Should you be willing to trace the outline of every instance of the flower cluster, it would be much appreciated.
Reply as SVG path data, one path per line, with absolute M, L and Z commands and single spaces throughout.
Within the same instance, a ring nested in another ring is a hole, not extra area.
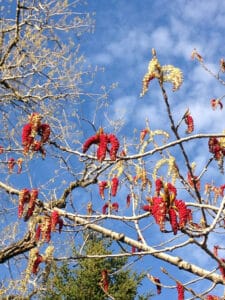
M 113 203 L 108 202 L 107 203 L 106 202 L 102 208 L 102 213 L 105 214 L 107 213 L 107 209 L 113 210 L 117 212 L 118 212 L 119 206 L 120 205 L 116 202 L 111 202 Z
M 217 187 L 211 184 L 207 183 L 206 185 L 205 183 L 205 193 L 208 197 L 212 191 L 213 194 L 214 192 L 214 197 L 213 199 L 215 204 L 217 201 L 218 197 L 222 197 L 224 196 L 225 184 L 221 185 L 222 186 Z
M 18 169 L 17 170 L 17 174 L 20 174 L 22 171 L 22 166 L 23 160 L 22 158 L 18 158 L 16 161 L 14 158 L 9 158 L 7 163 L 8 167 L 9 173 L 12 173 L 14 169 L 14 168 L 17 164 Z
M 38 151 L 42 153 L 43 157 L 45 156 L 45 151 L 43 147 L 43 144 L 47 142 L 49 138 L 51 131 L 50 126 L 47 124 L 43 124 L 41 123 L 42 117 L 39 113 L 35 112 L 36 113 L 32 113 L 29 117 L 29 123 L 28 123 L 23 126 L 22 133 L 22 139 L 23 151 L 25 155 L 30 151 L 28 150 L 34 151 L 34 152 Z M 36 138 L 39 134 L 40 138 L 38 141 Z
M 221 298 L 217 296 L 213 295 L 207 295 L 205 300 L 221 300 Z
M 215 137 L 210 137 L 209 142 L 208 140 L 209 152 L 213 154 L 216 161 L 217 159 L 218 165 L 221 171 L 223 171 L 223 164 L 225 152 L 225 149 L 223 139 L 219 139 Z
M 36 202 L 38 195 L 38 190 L 36 189 L 28 190 L 30 189 L 24 188 L 19 193 L 19 199 L 18 212 L 18 216 L 20 219 L 23 215 L 25 221 L 27 221 L 33 214 L 35 208 Z
M 197 190 L 200 190 L 200 179 L 197 177 L 199 176 L 193 175 L 193 177 L 189 171 L 187 175 L 187 180 L 189 184 L 193 189 L 194 185 L 194 181 L 195 182 Z
M 161 66 L 156 56 L 156 52 L 155 49 L 152 49 L 152 53 L 153 57 L 150 61 L 148 66 L 148 70 L 144 77 L 142 81 L 142 90 L 140 96 L 143 97 L 146 93 L 148 90 L 149 85 L 150 81 L 156 78 L 163 81 L 164 82 L 171 82 L 173 85 L 173 91 L 176 91 L 181 85 L 183 81 L 183 75 L 180 69 L 176 68 L 172 65 L 167 65 Z
M 192 218 L 190 209 L 188 209 L 184 201 L 176 199 L 177 193 L 176 188 L 170 183 L 165 183 L 160 179 L 155 180 L 156 196 L 149 198 L 150 204 L 142 206 L 142 210 L 148 211 L 152 214 L 155 220 L 156 224 L 158 224 L 162 232 L 165 231 L 165 221 L 169 220 L 174 235 L 176 235 L 178 230 L 183 228 L 186 226 L 187 222 L 191 221 Z
M 55 209 L 51 214 L 50 216 L 39 216 L 37 220 L 37 224 L 35 237 L 36 241 L 42 240 L 40 241 L 45 242 L 49 242 L 51 238 L 51 233 L 55 231 L 56 231 L 56 227 L 58 224 L 58 230 L 60 234 L 63 226 L 63 221 L 60 217 L 58 212 Z
M 88 150 L 90 146 L 94 144 L 98 145 L 97 152 L 97 157 L 98 161 L 102 162 L 105 159 L 107 151 L 109 152 L 110 159 L 114 161 L 116 160 L 117 153 L 120 145 L 118 140 L 116 136 L 113 134 L 108 134 L 104 133 L 103 129 L 101 127 L 100 130 L 93 136 L 87 139 L 83 145 L 83 153 L 84 153 Z M 109 150 L 108 148 L 109 143 L 111 146 Z

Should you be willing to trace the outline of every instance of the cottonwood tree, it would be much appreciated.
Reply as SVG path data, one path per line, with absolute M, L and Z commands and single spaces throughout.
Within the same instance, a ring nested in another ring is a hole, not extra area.
M 171 89 L 177 94 L 183 81 L 182 71 L 178 67 L 172 66 L 169 61 L 161 62 L 154 48 L 143 82 L 140 105 L 148 99 L 153 81 L 158 83 L 158 88 L 167 113 L 167 130 L 153 130 L 147 119 L 139 133 L 127 132 L 125 137 L 120 135 L 118 128 L 120 124 L 104 114 L 109 104 L 107 100 L 107 89 L 102 89 L 98 94 L 92 87 L 95 70 L 91 69 L 79 53 L 79 36 L 92 27 L 92 21 L 88 13 L 80 13 L 79 0 L 72 4 L 65 1 L 19 1 L 6 3 L 4 16 L 1 20 L 0 43 L 0 104 L 1 121 L 0 138 L 1 149 L 0 160 L 1 171 L 0 184 L 1 197 L 0 206 L 1 219 L 0 248 L 1 278 L 1 297 L 23 299 L 34 297 L 40 289 L 44 290 L 47 279 L 51 271 L 52 261 L 72 261 L 83 258 L 83 232 L 92 231 L 112 240 L 113 258 L 123 256 L 137 261 L 149 257 L 148 265 L 140 264 L 145 272 L 149 290 L 155 285 L 159 294 L 172 289 L 179 299 L 222 299 L 225 273 L 223 237 L 224 231 L 224 202 L 223 161 L 225 150 L 223 132 L 202 133 L 195 129 L 191 109 L 180 113 L 180 120 L 176 121 L 173 111 L 174 104 L 169 97 Z M 225 64 L 223 58 L 218 65 L 218 74 L 210 71 L 199 53 L 195 49 L 191 57 L 224 86 L 223 74 L 225 70 Z M 205 163 L 194 161 L 193 147 L 201 147 Z M 223 109 L 222 96 L 212 100 L 210 109 Z M 216 175 L 209 181 L 207 175 L 213 168 Z M 198 253 L 199 259 L 194 261 L 190 253 Z M 96 255 L 84 254 L 85 258 L 96 259 Z M 79 254 L 74 255 L 74 247 L 80 249 Z M 150 267 L 157 260 L 157 268 Z

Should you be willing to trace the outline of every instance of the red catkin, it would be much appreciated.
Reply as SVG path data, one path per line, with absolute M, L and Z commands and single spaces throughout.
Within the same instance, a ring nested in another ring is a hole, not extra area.
M 168 211 L 170 224 L 171 224 L 171 227 L 173 231 L 174 235 L 176 235 L 178 230 L 178 225 L 176 212 L 174 208 L 170 207 Z
M 37 252 L 37 256 L 35 260 L 34 261 L 32 268 L 32 273 L 36 275 L 38 272 L 39 264 L 43 261 L 43 257 L 39 254 Z
M 116 156 L 120 145 L 119 142 L 119 141 L 115 135 L 113 134 L 109 134 L 108 137 L 108 141 L 111 145 L 110 152 L 110 159 L 114 161 L 115 159 L 116 161 Z
M 51 217 L 51 232 L 55 231 L 56 230 L 56 226 L 59 225 L 59 233 L 61 232 L 63 225 L 63 221 L 60 217 L 59 213 L 55 210 L 53 212 L 52 210 Z
M 190 134 L 191 133 L 194 131 L 194 121 L 191 115 L 188 113 L 185 117 L 185 123 L 187 124 L 187 128 L 186 133 Z
M 119 180 L 115 175 L 112 179 L 111 190 L 111 194 L 114 198 L 116 196 L 118 188 L 119 182 Z
M 14 158 L 10 158 L 8 161 L 8 165 L 9 173 L 12 173 L 13 171 L 13 169 L 16 164 L 16 162 Z
M 109 186 L 108 185 L 107 181 L 101 181 L 98 183 L 99 189 L 99 193 L 102 199 L 104 199 L 105 198 L 104 193 L 105 189 Z
M 119 206 L 120 205 L 116 202 L 113 202 L 111 205 L 112 210 L 116 210 L 114 211 L 118 212 Z
M 42 144 L 47 142 L 49 139 L 51 131 L 51 129 L 49 125 L 50 124 L 41 124 L 39 128 L 38 133 L 41 137 L 41 142 Z
M 159 196 L 160 194 L 160 192 L 163 187 L 163 181 L 159 178 L 155 180 L 155 187 L 156 195 Z
M 98 161 L 102 162 L 105 159 L 106 155 L 108 139 L 107 134 L 103 133 L 100 133 L 99 136 L 99 145 L 97 151 L 97 157 Z
M 32 129 L 31 124 L 27 124 L 23 126 L 22 133 L 22 140 L 23 150 L 24 154 L 27 154 L 34 140 L 34 138 L 35 137 L 31 136 Z
M 145 138 L 147 134 L 148 132 L 149 134 L 149 129 L 147 128 L 145 128 L 141 130 L 140 135 L 140 142 L 144 142 L 143 141 Z
M 90 146 L 94 144 L 98 144 L 99 142 L 99 135 L 97 134 L 95 135 L 94 135 L 88 138 L 83 145 L 83 153 L 86 153 Z
M 131 200 L 131 196 L 129 193 L 126 198 L 126 207 L 129 208 L 130 206 Z
M 179 219 L 179 228 L 182 229 L 186 224 L 188 220 L 189 213 L 186 206 L 185 202 L 181 200 L 177 200 L 177 198 L 174 202 L 175 205 L 178 211 Z
M 176 286 L 178 294 L 178 300 L 184 300 L 184 287 L 181 283 L 177 281 L 176 284 Z
M 33 214 L 35 208 L 36 202 L 38 195 L 38 190 L 36 189 L 32 189 L 30 193 L 30 197 L 27 210 L 26 215 L 24 217 L 24 221 L 27 221 Z
M 19 193 L 19 199 L 18 203 L 19 201 L 18 210 L 18 217 L 21 218 L 23 214 L 24 208 L 24 204 L 29 202 L 30 198 L 30 191 L 26 188 L 22 189 Z
M 153 203 L 151 207 L 151 212 L 156 222 L 160 227 L 160 230 L 163 231 L 165 230 L 166 213 L 167 211 L 166 203 L 163 199 L 162 197 L 152 197 Z
M 104 203 L 104 206 L 102 208 L 102 213 L 105 214 L 106 214 L 108 207 L 109 206 L 107 202 L 105 205 Z

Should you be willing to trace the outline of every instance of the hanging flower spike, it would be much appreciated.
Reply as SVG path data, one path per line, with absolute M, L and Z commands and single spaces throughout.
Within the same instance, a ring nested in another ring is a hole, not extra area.
M 23 126 L 22 133 L 22 140 L 23 152 L 25 156 L 28 152 L 32 144 L 33 144 L 34 138 L 31 134 L 32 130 L 31 124 L 27 124 Z
M 126 207 L 129 208 L 130 206 L 131 200 L 131 196 L 129 193 L 126 198 Z
M 203 59 L 201 55 L 197 52 L 196 48 L 194 48 L 191 54 L 191 58 L 193 59 L 197 59 L 199 62 L 203 62 Z
M 119 182 L 119 180 L 115 175 L 112 179 L 111 190 L 111 194 L 114 198 L 116 196 L 118 188 Z
M 223 278 L 224 281 L 225 279 L 225 267 L 223 267 L 220 263 L 219 265 L 219 269 L 221 274 Z M 220 258 L 220 259 L 223 264 L 225 264 L 225 259 L 224 258 Z
M 156 286 L 157 292 L 157 294 L 161 294 L 161 283 L 159 278 L 154 276 L 150 274 L 147 274 L 148 279 L 153 282 Z
M 105 189 L 108 188 L 108 182 L 106 181 L 101 181 L 98 183 L 99 189 L 99 193 L 102 199 L 104 200 L 105 197 L 104 194 Z
M 17 173 L 18 174 L 20 174 L 22 171 L 22 167 L 23 159 L 22 158 L 18 158 L 16 163 L 17 163 L 18 168 Z
M 56 231 L 56 226 L 59 225 L 59 232 L 60 234 L 63 226 L 63 221 L 60 217 L 59 213 L 55 210 L 53 210 L 51 214 L 51 232 Z
M 171 225 L 171 227 L 173 231 L 174 235 L 176 235 L 178 230 L 178 225 L 176 212 L 174 208 L 170 207 L 168 211 L 169 217 L 169 221 Z
M 177 190 L 173 184 L 169 183 L 167 183 L 167 188 L 169 192 L 169 195 L 170 205 L 172 205 L 174 200 L 175 200 L 175 199 L 177 195 Z
M 162 197 L 153 197 L 153 203 L 151 207 L 151 212 L 156 222 L 159 226 L 161 231 L 165 231 L 165 226 L 166 216 L 167 208 L 166 203 Z
M 9 173 L 12 173 L 13 171 L 14 165 L 15 167 L 16 162 L 14 158 L 10 158 L 8 161 L 8 167 Z
M 113 202 L 111 205 L 111 209 L 117 212 L 118 212 L 119 206 L 120 205 L 116 202 Z
M 221 72 L 223 72 L 224 74 L 225 70 L 225 61 L 222 57 L 220 60 L 220 68 Z
M 209 151 L 214 154 L 214 158 L 217 160 L 220 160 L 223 155 L 223 153 L 221 151 L 221 147 L 219 141 L 216 137 L 210 137 L 208 144 L 209 148 Z
M 146 129 L 142 129 L 140 135 L 140 142 L 142 143 L 144 140 L 146 136 L 150 131 L 150 129 L 148 128 L 144 128 Z
M 175 91 L 179 89 L 183 82 L 183 75 L 180 69 L 175 67 L 172 65 L 166 65 L 161 68 L 163 76 L 163 82 L 169 82 L 173 84 L 173 89 L 171 90 Z
M 187 128 L 186 133 L 189 134 L 193 132 L 194 130 L 194 121 L 191 115 L 190 114 L 189 110 L 188 110 L 184 117 L 185 123 L 187 124 Z
M 160 194 L 160 192 L 163 187 L 163 181 L 159 178 L 155 180 L 155 188 L 156 196 L 159 196 Z
M 107 212 L 108 206 L 109 206 L 107 202 L 102 208 L 102 214 L 106 214 Z
M 32 131 L 31 132 L 31 136 L 34 137 L 36 136 L 41 125 L 42 116 L 39 113 L 35 112 L 30 115 L 28 119 L 29 119 L 29 123 L 31 126 Z
M 19 199 L 18 203 L 19 201 L 18 212 L 18 217 L 20 218 L 22 217 L 24 208 L 24 204 L 29 202 L 30 198 L 30 191 L 26 188 L 22 189 L 19 193 Z
M 184 300 L 184 287 L 181 283 L 177 281 L 176 284 L 176 286 L 178 294 L 178 300 Z
M 105 269 L 101 271 L 101 280 L 100 282 L 104 291 L 104 292 L 108 293 L 109 285 L 108 272 L 109 271 Z
M 194 181 L 196 183 L 196 187 L 199 192 L 200 190 L 200 179 L 199 181 L 198 176 L 193 175 L 193 178 L 190 173 L 189 171 L 187 175 L 187 180 L 189 184 L 193 189 L 194 185 Z
M 94 144 L 98 144 L 99 142 L 99 135 L 97 134 L 95 135 L 94 135 L 88 138 L 83 145 L 83 153 L 86 153 L 90 146 Z
M 161 71 L 161 67 L 159 62 L 156 56 L 156 52 L 155 49 L 152 49 L 152 54 L 153 58 L 150 61 L 148 66 L 148 70 L 144 77 L 142 81 L 142 90 L 140 94 L 140 97 L 142 97 L 147 93 L 149 86 L 150 81 L 154 79 L 155 78 L 159 78 L 160 76 Z
M 97 158 L 99 162 L 101 162 L 105 159 L 106 155 L 108 140 L 107 134 L 106 134 L 102 131 L 99 135 L 99 145 L 97 151 Z
M 223 109 L 223 105 L 221 101 L 220 102 L 220 98 L 216 98 L 218 99 L 211 99 L 210 101 L 212 109 L 215 110 L 218 106 L 219 104 L 221 111 Z
M 0 145 L 0 154 L 4 153 L 4 147 Z
M 36 275 L 38 272 L 39 268 L 39 264 L 44 261 L 43 260 L 43 259 L 42 255 L 38 254 L 37 253 L 36 259 L 34 261 L 32 269 L 32 273 Z
M 51 131 L 51 129 L 49 125 L 47 124 L 41 124 L 38 129 L 38 133 L 41 137 L 41 142 L 42 144 L 46 143 L 49 139 Z
M 120 144 L 118 139 L 117 138 L 114 134 L 109 134 L 108 137 L 108 141 L 111 145 L 110 154 L 110 159 L 114 161 L 116 160 L 117 153 L 119 149 Z
M 46 151 L 45 150 L 42 146 L 42 145 L 41 141 L 34 141 L 34 143 L 32 145 L 32 151 L 38 152 L 38 151 L 42 154 L 42 158 L 44 159 L 46 155 Z
M 37 243 L 40 239 L 41 233 L 41 226 L 39 223 L 37 227 L 36 226 L 35 236 L 35 240 Z
M 88 215 L 92 215 L 93 213 L 93 209 L 92 202 L 88 202 L 86 209 L 87 207 L 87 213 Z
M 35 208 L 37 197 L 38 199 L 38 190 L 36 189 L 32 189 L 30 193 L 30 197 L 28 205 L 28 209 L 26 215 L 24 217 L 24 221 L 27 221 L 33 214 Z
M 184 201 L 180 200 L 175 199 L 174 203 L 178 211 L 179 219 L 179 228 L 182 229 L 186 224 L 188 220 L 189 212 Z

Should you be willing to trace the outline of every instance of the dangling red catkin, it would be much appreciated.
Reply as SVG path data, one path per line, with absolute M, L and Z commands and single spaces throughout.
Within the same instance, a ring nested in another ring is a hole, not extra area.
M 115 175 L 112 179 L 111 190 L 111 194 L 114 198 L 116 196 L 118 188 L 119 182 L 119 180 Z
M 13 171 L 14 165 L 15 167 L 16 162 L 14 158 L 10 158 L 8 161 L 8 165 L 9 173 L 12 173 Z
M 131 201 L 131 196 L 129 193 L 126 198 L 126 207 L 129 208 Z
M 101 181 L 98 183 L 99 189 L 99 193 L 102 199 L 106 198 L 104 196 L 104 191 L 107 187 L 108 185 L 107 181 Z
M 49 138 L 51 132 L 51 128 L 50 128 L 49 124 L 41 124 L 39 128 L 39 131 L 38 132 L 41 137 L 41 142 L 42 144 L 47 142 Z
M 188 134 L 193 132 L 194 130 L 194 121 L 191 115 L 189 114 L 188 113 L 185 117 L 185 123 L 187 124 L 187 128 L 186 133 L 188 133 Z
M 99 135 L 97 134 L 95 135 L 94 135 L 88 138 L 83 145 L 83 153 L 87 153 L 86 152 L 92 144 L 98 144 L 99 142 Z
M 108 206 L 109 206 L 107 202 L 105 205 L 104 203 L 104 206 L 102 208 L 102 213 L 105 214 L 106 214 Z
M 155 180 L 155 187 L 156 195 L 159 196 L 160 192 L 163 187 L 163 181 L 159 178 Z
M 23 126 L 22 133 L 22 140 L 23 150 L 24 154 L 27 154 L 34 140 L 34 138 L 35 137 L 31 136 L 32 129 L 31 124 L 27 124 Z
M 116 210 L 114 211 L 118 212 L 119 206 L 120 205 L 116 202 L 113 202 L 111 205 L 112 210 Z
M 97 151 L 97 157 L 98 161 L 102 162 L 105 159 L 106 155 L 108 139 L 106 134 L 104 133 L 100 133 L 99 136 L 99 145 Z
M 30 198 L 30 191 L 26 188 L 22 189 L 19 193 L 19 200 L 18 213 L 18 217 L 21 218 L 23 214 L 24 206 L 24 204 L 29 202 Z
M 176 286 L 178 294 L 178 300 L 184 300 L 184 287 L 181 283 L 177 281 L 176 284 Z
M 179 228 L 181 228 L 182 229 L 186 224 L 188 220 L 189 214 L 188 210 L 184 201 L 180 200 L 175 199 L 174 203 L 178 211 L 179 219 Z
M 177 234 L 178 228 L 177 217 L 176 212 L 174 208 L 170 207 L 168 211 L 169 216 L 169 220 L 174 234 L 175 235 Z
M 32 273 L 36 275 L 38 271 L 39 264 L 43 261 L 43 257 L 39 254 L 37 252 L 37 256 L 33 264 L 32 269 Z
M 152 197 L 153 203 L 151 207 L 151 212 L 156 222 L 160 227 L 160 230 L 163 231 L 165 230 L 164 225 L 165 227 L 166 216 L 167 206 L 166 208 L 166 203 L 163 199 L 162 197 Z
M 31 189 L 30 195 L 30 199 L 28 205 L 28 209 L 26 215 L 24 217 L 24 221 L 27 221 L 33 214 L 33 212 L 35 208 L 36 202 L 38 195 L 38 191 L 37 189 L 33 189 L 32 191 Z
M 108 141 L 111 145 L 110 154 L 110 159 L 114 161 L 115 159 L 116 161 L 116 156 L 120 145 L 119 142 L 119 141 L 115 135 L 113 134 L 109 134 L 108 137 Z

